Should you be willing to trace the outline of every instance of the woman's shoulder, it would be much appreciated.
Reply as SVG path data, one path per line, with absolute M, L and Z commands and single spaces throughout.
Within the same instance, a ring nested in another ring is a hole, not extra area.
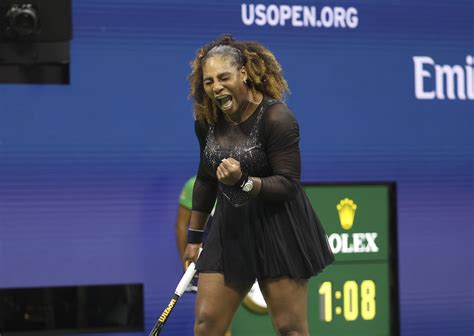
M 207 133 L 209 128 L 209 126 L 208 122 L 204 119 L 196 119 L 195 122 L 195 130 L 196 134 L 200 137 L 204 137 Z
M 296 120 L 294 115 L 285 102 L 275 99 L 268 97 L 266 103 L 267 107 L 264 111 L 263 117 L 266 124 L 277 124 L 289 122 L 295 122 Z

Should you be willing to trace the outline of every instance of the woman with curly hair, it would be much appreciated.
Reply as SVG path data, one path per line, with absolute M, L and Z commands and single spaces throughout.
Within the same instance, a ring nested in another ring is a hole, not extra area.
M 310 277 L 320 272 L 334 260 L 323 229 L 312 208 L 300 184 L 299 126 L 292 113 L 282 101 L 288 90 L 288 85 L 282 74 L 282 69 L 272 52 L 257 42 L 235 40 L 229 36 L 225 36 L 199 49 L 191 65 L 190 81 L 196 121 L 195 127 L 200 146 L 200 162 L 193 192 L 192 210 L 184 259 L 197 261 L 197 268 L 200 273 L 196 305 L 195 335 L 223 335 L 231 323 L 234 313 L 256 279 L 266 300 L 274 327 L 278 335 L 308 335 L 307 308 L 307 282 Z M 202 255 L 198 257 L 204 226 L 217 197 L 217 203 L 212 224 Z

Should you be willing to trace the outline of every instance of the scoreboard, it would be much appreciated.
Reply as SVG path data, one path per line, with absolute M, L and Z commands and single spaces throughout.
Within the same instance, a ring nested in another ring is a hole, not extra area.
M 308 290 L 308 320 L 311 334 L 322 336 L 394 336 L 399 335 L 399 317 L 396 216 L 395 205 L 395 183 L 390 183 L 364 184 L 305 184 L 304 188 L 311 203 L 324 227 L 336 261 L 320 274 L 310 279 Z M 258 286 L 254 286 L 236 315 L 232 325 L 233 335 L 274 335 L 270 319 L 266 311 L 266 306 L 258 290 Z
M 359 335 L 390 336 L 398 334 L 398 283 L 395 216 L 395 188 L 393 184 L 374 184 L 372 185 L 306 185 L 305 190 L 325 229 L 332 250 L 335 255 L 336 262 L 310 281 L 309 286 L 309 303 L 310 329 L 317 335 Z

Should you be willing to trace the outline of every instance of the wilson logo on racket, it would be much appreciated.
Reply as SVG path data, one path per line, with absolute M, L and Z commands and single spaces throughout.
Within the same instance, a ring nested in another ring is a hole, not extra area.
M 149 336 L 156 336 L 160 335 L 162 329 L 173 309 L 178 300 L 185 291 L 186 288 L 196 273 L 195 264 L 193 261 L 187 268 L 186 271 L 179 282 L 175 290 L 175 292 L 169 303 L 160 316 L 150 333 Z M 199 253 L 202 252 L 200 248 Z
M 164 310 L 159 319 L 159 320 L 162 324 L 167 318 L 169 314 L 173 308 L 175 304 L 177 301 L 174 299 L 172 299 L 165 310 Z

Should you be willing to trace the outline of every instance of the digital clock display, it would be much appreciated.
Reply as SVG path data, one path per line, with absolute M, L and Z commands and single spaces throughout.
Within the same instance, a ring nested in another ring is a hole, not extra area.
M 310 281 L 309 302 L 310 329 L 318 335 L 331 335 L 390 336 L 398 334 L 398 292 L 395 217 L 395 203 L 394 184 L 382 184 L 364 185 L 306 185 L 305 190 L 318 216 L 323 224 L 332 250 L 335 255 L 336 262 Z
M 322 336 L 399 336 L 397 251 L 395 213 L 395 185 L 390 183 L 371 184 L 305 184 L 304 189 L 327 234 L 328 241 L 335 256 L 336 262 L 327 268 L 320 274 L 310 279 L 308 291 L 308 320 L 311 334 Z M 246 299 L 244 308 L 239 309 L 232 326 L 233 335 L 274 335 L 269 316 L 262 313 L 262 303 L 255 302 L 257 287 Z

